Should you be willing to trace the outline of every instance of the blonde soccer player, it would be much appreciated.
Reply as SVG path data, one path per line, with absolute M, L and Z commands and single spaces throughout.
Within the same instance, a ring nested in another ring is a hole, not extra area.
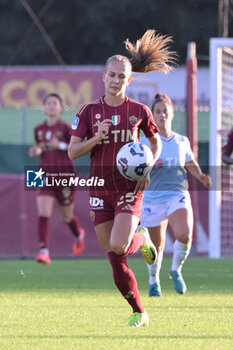
M 139 327 L 148 324 L 149 318 L 142 304 L 135 277 L 127 262 L 127 257 L 140 249 L 144 257 L 149 264 L 154 264 L 156 257 L 156 250 L 151 241 L 147 230 L 143 228 L 136 232 L 140 217 L 143 193 L 148 184 L 148 177 L 138 181 L 130 181 L 124 178 L 119 172 L 116 165 L 116 156 L 120 148 L 125 144 L 132 141 L 139 141 L 139 133 L 142 129 L 149 141 L 152 152 L 156 161 L 161 149 L 161 144 L 158 134 L 158 128 L 148 107 L 129 98 L 125 95 L 126 87 L 130 84 L 132 72 L 147 72 L 156 70 L 166 72 L 170 70 L 170 61 L 173 57 L 167 46 L 171 39 L 157 33 L 153 30 L 148 30 L 135 45 L 126 39 L 125 45 L 131 57 L 116 55 L 110 57 L 106 62 L 103 78 L 105 89 L 105 95 L 83 107 L 76 116 L 72 128 L 72 135 L 69 147 L 69 154 L 72 159 L 80 157 L 91 151 L 91 175 L 103 178 L 105 182 L 104 188 L 93 188 L 90 192 L 90 212 L 98 239 L 101 245 L 107 253 L 109 261 L 112 267 L 114 282 L 119 291 L 131 307 L 133 312 L 126 322 L 127 326 Z

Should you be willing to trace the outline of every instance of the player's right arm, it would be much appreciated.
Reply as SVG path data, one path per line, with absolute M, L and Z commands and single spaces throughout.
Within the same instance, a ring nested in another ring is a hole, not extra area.
M 43 145 L 40 141 L 38 137 L 38 127 L 40 126 L 37 126 L 34 130 L 34 145 L 33 145 L 29 148 L 28 153 L 29 157 L 35 157 L 40 156 L 43 152 Z
M 92 148 L 108 134 L 109 128 L 112 124 L 112 120 L 110 119 L 104 119 L 98 126 L 98 130 L 96 134 L 97 135 L 95 135 L 89 139 L 84 141 L 82 138 L 72 135 L 70 141 L 70 143 L 68 147 L 68 155 L 71 160 L 81 157 L 85 155 L 92 150 Z
M 28 153 L 30 157 L 33 157 L 40 156 L 42 153 L 43 152 L 42 147 L 41 147 L 37 144 L 35 144 L 29 148 Z

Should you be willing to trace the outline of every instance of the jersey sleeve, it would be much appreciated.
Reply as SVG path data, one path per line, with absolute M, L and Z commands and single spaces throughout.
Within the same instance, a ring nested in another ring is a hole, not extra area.
M 187 137 L 184 138 L 185 142 L 185 152 L 186 150 L 185 157 L 185 163 L 190 162 L 194 160 L 194 155 L 191 149 L 190 143 Z
M 149 138 L 155 135 L 159 130 L 153 118 L 153 116 L 151 112 L 148 107 L 144 106 L 143 107 L 144 116 L 140 127 L 144 133 L 147 138 Z
M 233 151 L 233 130 L 228 136 L 226 142 L 226 143 L 223 148 L 227 151 L 228 155 L 230 156 Z
M 71 129 L 71 135 L 78 137 L 79 137 L 82 139 L 83 139 L 87 136 L 89 127 L 88 128 L 88 124 L 87 115 L 88 117 L 87 111 L 87 107 L 82 109 L 76 114 L 76 115 L 72 124 Z

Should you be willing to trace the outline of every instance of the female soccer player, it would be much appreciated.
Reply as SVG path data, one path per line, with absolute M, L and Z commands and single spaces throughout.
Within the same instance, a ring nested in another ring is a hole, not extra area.
M 70 138 L 70 126 L 60 118 L 63 110 L 63 103 L 61 97 L 55 93 L 50 93 L 45 97 L 43 102 L 45 110 L 46 121 L 36 127 L 34 131 L 35 139 L 35 144 L 29 148 L 29 157 L 41 156 L 40 165 L 43 170 L 48 172 L 61 171 L 75 172 L 73 163 L 69 158 L 67 152 L 68 145 Z M 39 253 L 36 257 L 36 261 L 46 264 L 49 264 L 51 261 L 49 253 L 49 218 L 51 218 L 55 197 L 59 203 L 62 220 L 67 223 L 74 236 L 73 253 L 78 256 L 84 249 L 84 237 L 85 233 L 79 223 L 78 217 L 74 213 L 74 190 L 68 187 L 60 188 L 55 187 L 52 189 L 41 189 L 38 193 L 37 199 L 38 221 Z
M 80 157 L 91 151 L 91 175 L 104 179 L 105 183 L 104 188 L 93 188 L 90 192 L 90 212 L 95 228 L 96 233 L 100 243 L 107 253 L 113 272 L 114 281 L 119 291 L 131 306 L 134 313 L 128 318 L 126 326 L 138 326 L 147 325 L 149 321 L 148 316 L 142 305 L 134 274 L 127 264 L 127 257 L 140 249 L 144 257 L 149 264 L 154 264 L 156 257 L 156 250 L 151 241 L 147 230 L 143 228 L 135 233 L 140 218 L 143 190 L 148 186 L 148 178 L 136 182 L 128 180 L 121 176 L 117 169 L 115 161 L 119 149 L 125 144 L 131 141 L 139 141 L 139 130 L 143 130 L 150 142 L 150 146 L 156 160 L 162 148 L 157 134 L 158 130 L 150 110 L 144 105 L 132 100 L 125 96 L 125 91 L 131 80 L 131 72 L 147 72 L 155 70 L 166 72 L 170 70 L 170 64 L 174 54 L 168 51 L 167 46 L 171 39 L 159 34 L 155 35 L 155 30 L 148 30 L 134 46 L 128 39 L 124 43 L 132 59 L 119 55 L 114 55 L 107 60 L 103 77 L 105 88 L 105 95 L 96 101 L 85 106 L 78 113 L 72 126 L 72 134 L 68 152 L 71 159 Z
M 168 223 L 169 223 L 174 233 L 175 238 L 173 258 L 170 273 L 176 292 L 182 294 L 186 292 L 186 286 L 181 273 L 182 266 L 189 254 L 191 246 L 193 226 L 193 215 L 190 198 L 187 188 L 187 174 L 186 169 L 206 187 L 211 187 L 211 181 L 210 176 L 203 173 L 194 157 L 187 137 L 178 134 L 172 131 L 172 121 L 174 114 L 173 106 L 171 100 L 167 95 L 157 94 L 152 106 L 152 111 L 155 121 L 159 128 L 159 133 L 162 143 L 162 151 L 155 165 L 150 174 L 150 184 L 144 195 L 142 217 L 142 224 L 148 228 L 152 241 L 157 248 L 158 256 L 156 263 L 152 266 L 148 266 L 149 274 L 149 296 L 161 296 L 160 278 L 159 277 L 165 243 L 165 236 Z

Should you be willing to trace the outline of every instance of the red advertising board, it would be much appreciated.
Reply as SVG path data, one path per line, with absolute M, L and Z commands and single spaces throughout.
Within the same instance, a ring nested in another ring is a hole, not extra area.
M 64 99 L 66 106 L 73 107 L 87 103 L 96 99 L 100 96 L 104 94 L 104 86 L 102 78 L 103 67 L 72 67 L 20 67 L 0 68 L 0 105 L 4 107 L 34 106 L 40 106 L 43 98 L 47 93 L 56 92 L 60 94 Z

